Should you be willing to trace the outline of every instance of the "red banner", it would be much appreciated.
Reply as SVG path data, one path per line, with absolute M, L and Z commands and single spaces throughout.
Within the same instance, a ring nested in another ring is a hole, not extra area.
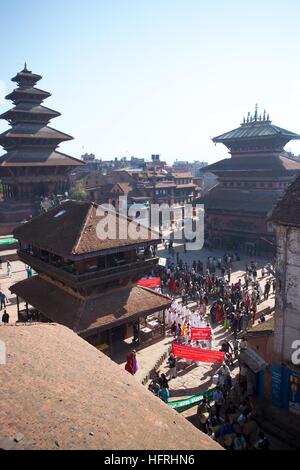
M 210 340 L 212 336 L 211 328 L 191 328 L 191 339 L 194 340 Z
M 137 286 L 145 287 L 147 288 L 160 287 L 161 283 L 161 279 L 159 277 L 157 278 L 153 278 L 141 279 L 141 280 L 137 282 Z
M 172 351 L 175 357 L 179 357 L 190 360 L 195 361 L 213 363 L 223 363 L 225 353 L 220 351 L 203 349 L 173 343 L 172 347 Z

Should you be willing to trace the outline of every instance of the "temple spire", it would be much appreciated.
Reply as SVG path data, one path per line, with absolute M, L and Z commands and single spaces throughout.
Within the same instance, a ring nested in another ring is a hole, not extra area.
M 25 60 L 24 67 L 24 68 L 22 72 L 25 73 L 30 73 L 30 71 L 29 71 L 27 66 L 27 62 Z

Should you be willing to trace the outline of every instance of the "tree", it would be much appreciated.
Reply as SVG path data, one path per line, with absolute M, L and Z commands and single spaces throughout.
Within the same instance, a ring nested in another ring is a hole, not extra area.
M 78 182 L 71 188 L 70 193 L 70 198 L 75 200 L 78 201 L 83 201 L 87 199 L 87 193 L 84 186 L 82 182 Z

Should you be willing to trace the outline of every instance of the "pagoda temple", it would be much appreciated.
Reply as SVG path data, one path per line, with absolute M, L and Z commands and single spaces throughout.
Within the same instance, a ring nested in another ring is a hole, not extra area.
M 98 205 L 91 202 L 67 201 L 19 226 L 13 232 L 14 237 L 19 240 L 20 245 L 18 253 L 20 260 L 33 268 L 39 274 L 14 284 L 10 289 L 17 297 L 19 321 L 27 321 L 33 318 L 39 321 L 59 323 L 70 328 L 94 346 L 107 350 L 111 356 L 116 341 L 121 341 L 133 337 L 140 343 L 165 335 L 164 310 L 171 305 L 172 299 L 146 288 L 136 285 L 138 280 L 156 268 L 159 259 L 156 255 L 156 248 L 161 238 L 160 234 L 136 223 L 116 213 L 110 213 L 105 216 L 99 214 Z M 99 236 L 99 224 L 104 223 L 108 225 L 114 224 L 116 233 L 109 238 Z M 144 318 L 156 312 L 161 312 L 161 321 L 157 319 L 146 323 Z M 136 234 L 130 233 L 136 227 Z M 120 236 L 120 228 L 125 235 Z M 25 309 L 20 308 L 25 301 Z
M 40 198 L 45 196 L 64 195 L 69 188 L 69 181 L 68 174 L 71 169 L 84 163 L 56 150 L 60 143 L 74 139 L 69 135 L 58 131 L 48 126 L 51 119 L 60 116 L 59 113 L 42 105 L 43 101 L 52 95 L 48 92 L 38 89 L 35 85 L 42 77 L 29 71 L 25 63 L 25 68 L 11 80 L 19 85 L 13 92 L 6 96 L 6 100 L 11 100 L 15 106 L 1 115 L 0 119 L 6 120 L 13 127 L 0 135 L 0 145 L 7 151 L 0 159 L 0 175 L 3 191 L 3 200 L 0 204 L 0 235 L 11 234 L 14 227 L 38 211 Z
M 274 249 L 275 239 L 274 227 L 271 222 L 267 220 L 272 209 L 300 170 L 300 162 L 291 159 L 283 147 L 290 141 L 296 139 L 300 139 L 300 135 L 273 125 L 266 111 L 260 116 L 256 105 L 254 116 L 247 115 L 240 127 L 214 138 L 213 143 L 222 143 L 228 148 L 231 158 L 227 158 L 206 167 L 204 171 L 214 173 L 218 178 L 218 183 L 199 201 L 205 205 L 206 223 L 206 239 L 216 248 L 224 248 L 244 252 L 253 255 Z

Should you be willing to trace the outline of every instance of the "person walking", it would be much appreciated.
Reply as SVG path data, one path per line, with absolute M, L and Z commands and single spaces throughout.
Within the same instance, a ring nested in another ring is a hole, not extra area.
M 4 312 L 2 316 L 2 322 L 8 324 L 9 322 L 9 315 L 5 309 Z
M 132 353 L 127 356 L 127 361 L 125 365 L 125 370 L 131 374 L 132 375 L 133 375 L 137 372 L 138 366 L 137 367 L 136 351 L 134 350 L 133 349 Z
M 7 261 L 7 276 L 10 277 L 11 277 L 12 273 L 12 269 L 10 261 Z
M 31 278 L 33 273 L 32 272 L 32 268 L 29 266 L 27 266 L 26 269 L 27 274 L 27 278 Z
M 268 300 L 269 296 L 269 294 L 271 286 L 270 281 L 268 280 L 265 285 L 264 292 L 264 299 L 267 300 Z
M 220 388 L 221 387 L 217 387 L 213 394 L 213 400 L 215 403 L 215 414 L 218 421 L 219 423 L 220 421 L 220 414 L 222 406 L 224 402 L 224 397 L 223 393 Z
M 170 378 L 176 378 L 177 376 L 177 368 L 176 359 L 173 353 L 171 353 L 169 357 L 168 362 L 169 368 Z
M 162 401 L 164 401 L 166 404 L 168 401 L 170 396 L 170 392 L 168 387 L 165 385 L 163 385 L 161 390 L 160 391 L 159 395 Z
M 3 306 L 5 310 L 6 306 L 6 303 L 7 299 L 4 293 L 2 292 L 0 292 L 0 299 L 1 305 L 0 310 L 2 310 Z

